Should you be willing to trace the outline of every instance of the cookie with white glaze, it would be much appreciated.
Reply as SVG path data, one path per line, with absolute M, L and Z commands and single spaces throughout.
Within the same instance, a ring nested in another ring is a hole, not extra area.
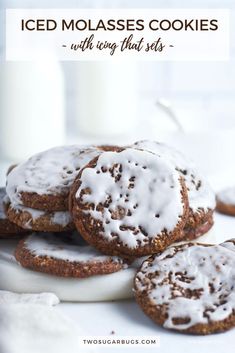
M 216 198 L 216 210 L 221 213 L 226 215 L 235 216 L 235 187 L 231 187 L 218 192 Z
M 65 233 L 67 232 L 59 234 L 51 233 L 33 233 L 20 241 L 15 251 L 15 259 L 24 267 L 36 271 L 58 276 L 65 277 L 85 278 L 92 276 L 113 273 L 119 271 L 127 266 L 125 262 L 122 258 L 109 256 L 103 254 L 87 244 L 84 241 L 77 233 Z
M 70 208 L 76 228 L 86 241 L 104 253 L 115 255 L 141 256 L 154 253 L 165 248 L 176 240 L 184 227 L 188 213 L 188 204 L 186 188 L 183 179 L 171 165 L 157 156 L 150 152 L 129 148 L 116 152 L 104 152 L 82 169 L 71 189 L 70 198 Z
M 39 210 L 58 211 L 68 211 L 68 197 L 71 186 L 80 169 L 96 156 L 103 152 L 94 147 L 73 145 L 67 146 L 56 147 L 46 151 L 36 154 L 23 163 L 18 165 L 11 171 L 7 177 L 7 185 L 6 190 L 12 205 L 21 205 Z
M 184 178 L 188 192 L 189 206 L 189 215 L 184 229 L 180 237 L 185 240 L 192 240 L 206 233 L 213 225 L 213 212 L 215 208 L 215 195 L 207 181 L 200 174 L 196 169 L 194 164 L 180 152 L 173 148 L 165 144 L 154 141 L 149 141 L 145 140 L 136 142 L 133 147 L 146 150 L 155 153 L 171 163 L 172 163 L 182 176 Z
M 7 217 L 5 211 L 5 203 L 6 193 L 5 188 L 0 188 L 0 238 L 13 237 L 20 235 L 22 235 L 26 233 L 26 231 L 20 227 L 10 221 Z
M 75 228 L 71 215 L 69 211 L 46 211 L 38 210 L 30 208 L 20 205 L 14 205 L 14 207 L 10 203 L 7 207 L 7 216 L 9 220 L 20 227 L 24 229 L 33 231 L 52 232 L 61 232 L 70 230 L 74 230 Z
M 175 246 L 170 247 L 163 252 L 152 256 L 143 263 L 136 275 L 134 283 L 136 300 L 147 316 L 165 328 L 175 330 L 186 333 L 203 334 L 207 334 L 225 331 L 235 326 L 235 257 L 233 252 L 219 245 L 199 244 L 188 243 L 183 245 Z

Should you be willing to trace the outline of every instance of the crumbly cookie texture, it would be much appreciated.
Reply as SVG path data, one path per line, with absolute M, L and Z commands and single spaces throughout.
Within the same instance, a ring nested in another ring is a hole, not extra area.
M 184 227 L 188 213 L 187 191 L 183 180 L 175 169 L 166 161 L 150 152 L 128 148 L 117 152 L 105 152 L 88 164 L 79 174 L 71 190 L 70 197 L 70 207 L 76 227 L 81 234 L 89 243 L 105 253 L 112 254 L 124 254 L 132 256 L 140 256 L 153 253 L 163 249 L 177 238 Z
M 213 220 L 210 219 L 215 208 L 215 195 L 207 181 L 201 175 L 197 170 L 193 162 L 186 157 L 180 152 L 166 144 L 153 141 L 144 140 L 136 142 L 133 147 L 149 151 L 158 155 L 170 162 L 179 172 L 185 181 L 188 192 L 189 206 L 190 210 L 189 213 L 189 217 L 184 230 L 184 235 L 182 232 L 182 238 L 193 239 L 202 235 L 210 229 L 213 224 Z M 206 222 L 207 226 L 202 227 Z M 196 233 L 193 229 L 197 229 Z
M 60 234 L 46 233 L 34 233 L 23 239 L 19 243 L 16 249 L 15 254 L 16 259 L 23 267 L 57 276 L 68 277 L 84 278 L 96 275 L 112 273 L 120 270 L 126 267 L 126 263 L 122 258 L 109 256 L 102 254 L 90 246 L 84 243 L 84 241 L 76 232 L 72 233 L 65 233 Z
M 227 330 L 235 326 L 235 257 L 233 252 L 220 245 L 214 245 L 191 243 L 175 246 L 173 246 L 167 249 L 162 253 L 154 255 L 145 261 L 137 273 L 135 279 L 135 295 L 137 301 L 145 313 L 157 323 L 168 329 L 171 329 L 187 333 L 202 334 L 208 334 Z
M 72 146 L 66 146 L 56 147 L 46 151 L 37 154 L 33 156 L 25 162 L 17 166 L 11 171 L 7 177 L 7 185 L 6 190 L 12 205 L 22 205 L 40 210 L 59 211 L 63 211 L 68 209 L 68 196 L 70 188 L 74 180 L 81 168 L 85 166 L 89 161 L 102 152 L 95 147 L 80 146 L 74 145 Z

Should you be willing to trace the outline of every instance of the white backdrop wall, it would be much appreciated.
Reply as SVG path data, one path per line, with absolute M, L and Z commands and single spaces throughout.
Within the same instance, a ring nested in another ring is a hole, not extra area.
M 166 98 L 171 101 L 186 128 L 194 129 L 198 127 L 208 129 L 218 128 L 219 121 L 219 127 L 230 128 L 235 128 L 235 98 L 235 0 L 229 0 L 128 0 L 102 0 L 40 0 L 40 3 L 33 0 L 3 0 L 1 3 L 1 28 L 0 32 L 1 40 L 1 57 L 3 60 L 4 42 L 4 8 L 29 8 L 46 7 L 50 8 L 57 7 L 79 7 L 90 8 L 99 7 L 110 8 L 121 7 L 168 8 L 184 8 L 229 8 L 231 12 L 231 60 L 227 62 L 160 62 L 156 63 L 152 62 L 142 62 L 138 63 L 138 92 L 142 106 L 139 110 L 140 112 L 145 111 L 145 115 L 151 114 L 154 103 L 158 98 Z M 76 98 L 76 87 L 77 83 L 74 77 L 74 71 L 76 63 L 70 62 L 62 63 L 65 76 L 66 86 L 66 115 L 68 129 L 72 126 L 75 119 L 77 119 L 74 101 Z

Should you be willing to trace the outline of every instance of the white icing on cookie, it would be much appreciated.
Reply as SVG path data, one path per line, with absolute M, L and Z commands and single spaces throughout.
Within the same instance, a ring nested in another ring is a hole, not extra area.
M 198 211 L 199 208 L 204 210 L 206 212 L 210 209 L 215 209 L 215 196 L 208 182 L 198 172 L 195 167 L 194 163 L 185 156 L 182 153 L 167 145 L 166 144 L 153 141 L 146 141 L 140 141 L 135 143 L 133 147 L 146 150 L 155 153 L 170 162 L 180 171 L 182 175 L 185 179 L 186 185 L 188 189 L 189 205 L 194 212 Z
M 97 209 L 86 211 L 95 219 L 101 221 L 104 229 L 102 236 L 109 240 L 113 240 L 115 236 L 124 244 L 131 248 L 135 248 L 146 243 L 150 238 L 155 238 L 165 230 L 169 232 L 173 231 L 180 221 L 184 211 L 181 192 L 182 188 L 179 173 L 168 163 L 157 156 L 150 152 L 128 148 L 121 152 L 104 152 L 98 159 L 96 167 L 92 168 L 85 168 L 81 176 L 81 184 L 75 196 L 78 200 L 83 189 L 89 188 L 91 192 L 82 196 L 82 202 L 97 205 L 108 201 L 111 203 L 101 211 Z M 121 212 L 121 219 L 114 219 L 113 214 Z M 110 172 L 103 172 L 114 166 L 113 177 Z M 129 228 L 134 228 L 134 231 Z
M 87 278 L 70 278 L 55 276 L 26 269 L 20 266 L 16 261 L 13 255 L 18 241 L 12 240 L 1 240 L 0 253 L 0 290 L 6 290 L 21 293 L 29 293 L 52 292 L 56 294 L 60 300 L 76 302 L 101 301 L 125 299 L 133 297 L 133 293 L 132 289 L 133 285 L 133 279 L 137 270 L 131 267 L 114 273 L 109 274 L 92 276 Z
M 67 194 L 71 185 L 72 184 L 80 169 L 88 163 L 92 159 L 102 152 L 93 147 L 71 145 L 73 146 L 66 146 L 56 147 L 46 151 L 37 154 L 33 156 L 25 162 L 15 167 L 7 177 L 7 185 L 6 190 L 11 202 L 13 206 L 21 203 L 21 192 L 35 193 L 39 195 L 48 195 Z
M 107 260 L 111 258 L 114 262 L 122 262 L 121 258 L 113 256 L 112 257 L 108 256 L 102 254 L 94 248 L 88 245 L 84 245 L 85 241 L 81 240 L 79 235 L 75 232 L 71 235 L 66 234 L 64 237 L 62 234 L 56 235 L 52 233 L 34 233 L 28 236 L 25 242 L 25 246 L 33 255 L 38 256 L 47 256 L 55 259 L 68 261 L 71 262 L 102 262 Z
M 235 187 L 232 187 L 225 189 L 221 191 L 217 194 L 217 200 L 225 204 L 235 206 Z
M 6 195 L 6 193 L 5 188 L 0 188 L 0 220 L 5 220 L 7 218 L 4 210 L 4 199 Z
M 72 222 L 72 217 L 69 211 L 59 211 L 55 212 L 51 211 L 51 212 L 47 211 L 43 211 L 30 208 L 20 205 L 13 205 L 8 206 L 16 212 L 27 212 L 31 217 L 27 223 L 28 224 L 24 224 L 24 228 L 28 229 L 32 229 L 32 222 L 35 220 L 39 219 L 40 217 L 47 216 L 50 218 L 51 223 L 57 225 L 62 225 L 60 226 L 65 227 L 68 225 Z
M 184 330 L 197 324 L 207 324 L 212 321 L 218 321 L 226 319 L 235 309 L 235 254 L 219 245 L 215 245 L 207 247 L 197 244 L 189 247 L 186 243 L 183 249 L 176 252 L 177 247 L 170 247 L 154 259 L 150 266 L 148 261 L 144 262 L 141 269 L 137 275 L 136 284 L 137 290 L 142 291 L 147 290 L 147 295 L 155 305 L 167 305 L 166 309 L 168 317 L 164 323 L 164 327 L 181 330 Z M 173 321 L 177 318 L 187 318 L 189 322 L 182 324 L 178 324 Z M 192 298 L 187 298 L 186 291 L 197 291 L 197 295 L 191 293 Z M 149 274 L 152 279 L 148 279 Z M 154 276 L 150 274 L 156 273 Z
M 189 159 L 179 151 L 170 146 L 166 144 L 155 141 L 145 140 L 141 141 L 139 141 L 133 144 L 132 147 L 149 151 L 159 155 L 166 159 L 174 165 L 179 167 L 179 169 L 186 170 L 189 168 L 194 168 L 195 164 Z

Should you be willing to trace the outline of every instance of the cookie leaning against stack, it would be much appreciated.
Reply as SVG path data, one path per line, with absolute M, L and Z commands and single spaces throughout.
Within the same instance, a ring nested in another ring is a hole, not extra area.
M 139 256 L 151 254 L 163 249 L 180 237 L 188 216 L 188 200 L 187 191 L 184 180 L 174 166 L 155 154 L 150 152 L 131 148 L 124 148 L 117 151 L 103 153 L 94 159 L 80 171 L 71 189 L 70 196 L 70 209 L 75 224 L 79 233 L 92 245 L 103 252 L 112 255 Z
M 80 169 L 101 152 L 96 147 L 70 146 L 63 146 L 54 148 L 31 157 L 28 161 L 17 166 L 11 171 L 7 177 L 7 185 L 6 189 L 9 200 L 7 211 L 8 218 L 17 225 L 28 230 L 61 232 L 62 231 L 74 229 L 74 225 L 68 209 L 68 197 L 71 185 Z

